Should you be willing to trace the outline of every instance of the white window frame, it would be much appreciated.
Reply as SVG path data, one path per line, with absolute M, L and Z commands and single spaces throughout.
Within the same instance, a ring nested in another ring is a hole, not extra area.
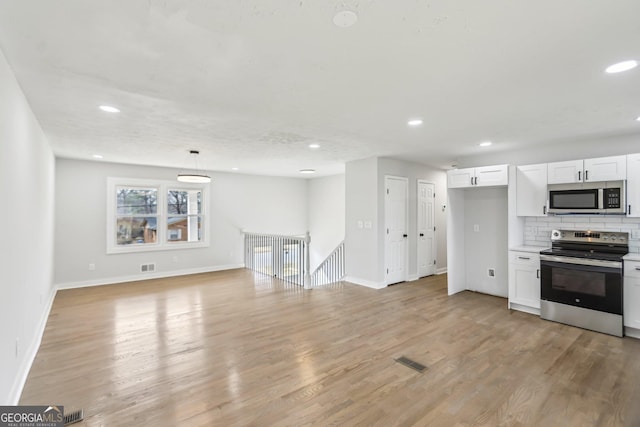
M 201 248 L 210 246 L 209 239 L 209 219 L 207 208 L 209 201 L 209 184 L 194 184 L 171 181 L 144 179 L 108 177 L 107 183 L 106 254 L 147 252 L 167 250 L 177 250 L 195 248 Z M 122 245 L 118 245 L 116 240 L 117 202 L 116 191 L 118 187 L 145 188 L 153 188 L 157 190 L 157 228 L 156 243 Z M 170 216 L 176 216 L 168 214 L 167 201 L 167 195 L 169 190 L 183 190 L 187 191 L 196 190 L 202 192 L 201 212 L 198 216 L 202 218 L 201 227 L 201 240 L 192 242 L 184 241 L 168 241 L 167 236 L 167 221 Z

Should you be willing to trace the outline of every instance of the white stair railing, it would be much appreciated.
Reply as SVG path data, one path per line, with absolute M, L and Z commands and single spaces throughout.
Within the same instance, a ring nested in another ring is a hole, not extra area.
M 316 269 L 311 275 L 311 287 L 314 287 L 324 285 L 341 281 L 345 275 L 345 261 L 344 240 L 333 251 Z
M 304 236 L 288 236 L 245 232 L 245 267 L 249 269 L 275 277 L 309 289 L 311 283 L 309 263 L 309 232 Z

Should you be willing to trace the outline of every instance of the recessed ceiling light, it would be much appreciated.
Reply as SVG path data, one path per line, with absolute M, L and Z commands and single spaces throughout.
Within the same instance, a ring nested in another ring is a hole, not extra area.
M 608 73 L 617 73 L 627 71 L 634 68 L 638 65 L 638 62 L 634 60 L 628 60 L 626 61 L 620 62 L 607 67 L 605 71 Z
M 301 169 L 299 172 L 299 173 L 304 174 L 312 174 L 316 172 L 314 169 Z
M 409 126 L 418 126 L 424 123 L 422 119 L 412 119 L 407 122 Z
M 99 105 L 100 110 L 111 113 L 117 113 L 121 111 L 117 108 L 112 106 L 105 105 L 101 105 L 100 107 Z
M 231 170 L 236 171 L 240 170 L 239 169 L 238 167 L 232 167 Z
M 311 143 L 313 144 L 309 144 L 308 147 L 311 149 L 316 149 L 320 148 L 320 145 L 315 143 Z
M 92 157 L 96 159 L 102 159 L 103 157 L 102 155 L 98 154 L 94 154 Z
M 480 147 L 487 147 L 492 145 L 492 142 L 490 141 L 484 141 L 479 144 Z
M 639 121 L 640 123 L 640 116 L 636 118 L 636 121 Z
M 343 10 L 335 14 L 333 18 L 333 22 L 336 26 L 344 28 L 351 27 L 357 22 L 358 18 L 357 14 L 355 12 L 348 10 Z

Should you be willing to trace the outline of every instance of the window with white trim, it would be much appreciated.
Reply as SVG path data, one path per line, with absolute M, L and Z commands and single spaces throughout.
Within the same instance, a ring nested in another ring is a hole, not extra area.
M 178 183 L 171 181 L 162 181 L 116 178 L 108 178 L 107 215 L 107 253 L 137 252 L 208 246 L 207 229 L 207 219 L 205 210 L 208 186 L 201 184 Z

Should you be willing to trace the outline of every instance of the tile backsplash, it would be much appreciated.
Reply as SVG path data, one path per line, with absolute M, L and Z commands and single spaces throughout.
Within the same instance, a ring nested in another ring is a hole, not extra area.
M 551 243 L 550 235 L 552 230 L 557 229 L 567 229 L 608 231 L 629 232 L 629 253 L 640 253 L 640 218 L 629 218 L 622 216 L 582 215 L 578 216 L 558 215 L 557 216 L 539 217 L 525 217 L 525 230 L 524 235 L 525 245 L 531 246 L 550 247 Z

